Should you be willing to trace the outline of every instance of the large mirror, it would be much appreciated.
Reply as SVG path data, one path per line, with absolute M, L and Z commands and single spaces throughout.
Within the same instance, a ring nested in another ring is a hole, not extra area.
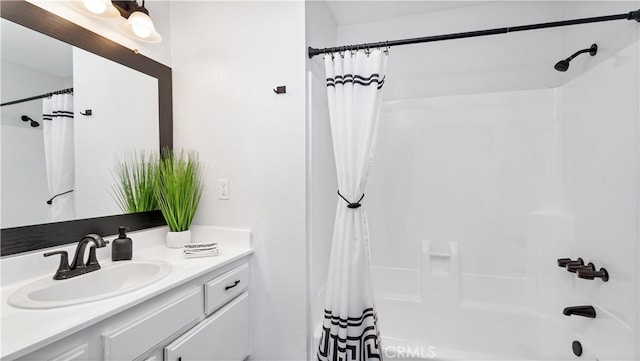
M 0 2 L 2 57 L 2 106 L 1 110 L 2 142 L 2 215 L 2 256 L 78 241 L 84 233 L 114 234 L 118 225 L 125 225 L 134 230 L 164 224 L 159 211 L 122 215 L 110 192 L 113 182 L 112 169 L 116 155 L 122 157 L 133 149 L 153 150 L 172 145 L 171 90 L 171 69 L 26 2 Z M 58 97 L 71 104 L 73 116 L 70 133 L 51 138 L 51 133 L 60 131 L 43 125 L 43 113 L 46 120 L 48 98 L 27 100 L 54 91 L 69 93 Z M 57 153 L 55 147 L 71 149 L 64 172 L 72 175 L 73 187 L 61 187 L 56 194 L 65 193 L 51 200 L 51 182 L 65 183 L 51 174 L 49 165 Z M 57 208 L 47 203 L 57 203 Z
M 123 159 L 134 150 L 150 152 L 159 150 L 158 82 L 155 78 L 4 19 L 0 19 L 0 57 L 2 74 L 0 98 L 0 135 L 2 213 L 0 229 L 105 216 L 121 213 L 113 196 L 113 178 L 109 168 L 115 159 Z M 59 117 L 52 116 L 58 109 L 44 110 L 48 106 L 67 106 L 69 113 Z M 54 92 L 65 92 L 51 97 L 46 95 Z M 57 99 L 67 103 L 54 104 Z

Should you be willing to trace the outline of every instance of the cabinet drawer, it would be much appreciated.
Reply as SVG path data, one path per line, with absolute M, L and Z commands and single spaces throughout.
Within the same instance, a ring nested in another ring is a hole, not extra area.
M 203 297 L 201 288 L 197 288 L 191 292 L 154 310 L 150 313 L 134 321 L 107 333 L 102 335 L 104 346 L 104 360 L 132 360 L 138 357 L 178 331 L 195 323 L 201 318 Z
M 50 359 L 50 361 L 74 361 L 85 360 L 89 359 L 88 350 L 89 344 L 83 344 L 67 351 L 62 354 Z
M 164 361 L 187 361 L 206 360 L 210 361 L 221 360 L 229 361 L 234 360 L 243 360 L 249 355 L 249 309 L 248 294 L 244 293 L 214 314 L 194 327 L 182 336 L 164 348 Z
M 206 283 L 204 287 L 205 291 L 205 313 L 209 315 L 216 311 L 221 306 L 237 295 L 247 289 L 249 282 L 249 269 L 248 264 L 244 264 Z

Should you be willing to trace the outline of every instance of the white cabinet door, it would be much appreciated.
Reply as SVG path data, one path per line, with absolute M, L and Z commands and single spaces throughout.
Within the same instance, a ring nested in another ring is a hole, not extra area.
M 194 327 L 164 349 L 165 361 L 227 360 L 244 360 L 249 354 L 249 339 L 248 335 L 249 329 L 248 317 L 249 311 L 248 294 L 245 292 L 220 310 Z

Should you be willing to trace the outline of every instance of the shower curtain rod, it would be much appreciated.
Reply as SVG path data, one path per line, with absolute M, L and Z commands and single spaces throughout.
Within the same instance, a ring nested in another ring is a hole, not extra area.
M 635 20 L 640 23 L 640 9 L 628 13 L 613 15 L 594 17 L 560 21 L 518 26 L 498 28 L 483 30 L 448 34 L 415 38 L 404 39 L 372 43 L 366 43 L 336 47 L 324 48 L 317 49 L 310 47 L 308 49 L 308 57 L 312 58 L 317 55 L 338 52 L 362 49 L 383 48 L 392 46 L 431 42 L 493 35 L 515 32 L 557 27 L 564 26 L 618 20 Z
M 73 88 L 66 88 L 68 89 L 64 89 L 44 94 L 26 98 L 8 102 L 0 104 L 0 106 L 11 105 L 30 101 L 49 97 L 55 94 L 64 94 L 71 93 L 73 92 Z

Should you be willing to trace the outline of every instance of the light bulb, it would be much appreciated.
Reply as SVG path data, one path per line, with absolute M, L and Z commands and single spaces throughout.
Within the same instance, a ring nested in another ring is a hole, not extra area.
M 144 11 L 134 11 L 129 17 L 125 23 L 121 23 L 120 27 L 124 33 L 133 38 L 147 42 L 155 43 L 160 42 L 162 38 L 156 31 L 152 20 Z
M 132 24 L 131 27 L 132 31 L 139 37 L 142 38 L 146 38 L 150 36 L 151 34 L 151 29 L 145 26 L 138 24 Z
M 87 10 L 96 15 L 103 14 L 107 9 L 107 5 L 105 1 L 97 0 L 83 0 L 83 4 Z
M 72 0 L 67 2 L 78 11 L 85 15 L 89 15 L 96 18 L 103 19 L 114 20 L 120 18 L 120 14 L 119 12 L 112 3 L 111 0 Z
M 128 18 L 127 22 L 131 27 L 131 29 L 136 36 L 143 39 L 149 37 L 154 30 L 154 26 L 152 21 L 150 17 L 146 14 L 140 11 L 136 11 Z

